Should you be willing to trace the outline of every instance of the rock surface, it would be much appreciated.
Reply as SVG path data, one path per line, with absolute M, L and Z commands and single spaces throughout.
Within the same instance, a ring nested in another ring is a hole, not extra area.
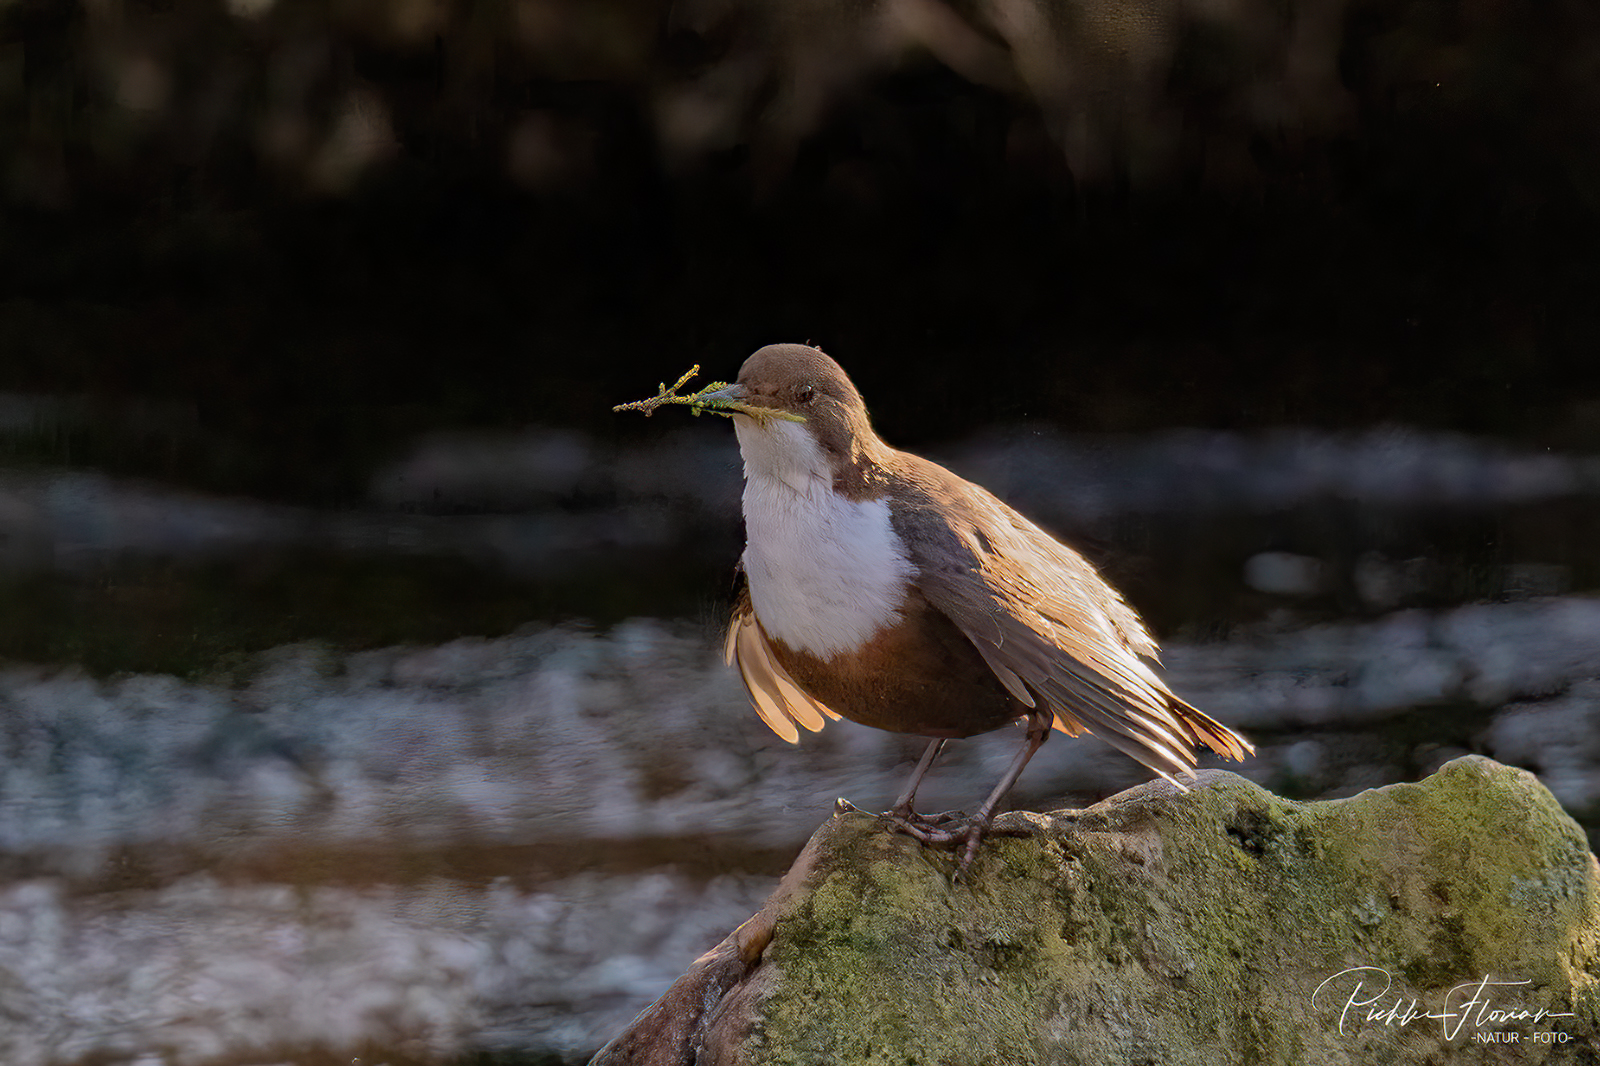
M 1207 770 L 1187 793 L 1158 781 L 1080 811 L 1010 815 L 1001 824 L 1031 826 L 1034 835 L 988 843 L 968 883 L 951 884 L 952 861 L 856 812 L 839 813 L 820 829 L 764 909 L 715 948 L 595 1058 L 594 1064 L 925 1064 L 1280 1063 L 1594 1063 L 1600 1023 L 1600 873 L 1579 828 L 1531 774 L 1476 756 L 1454 760 L 1420 783 L 1391 785 L 1339 801 L 1287 802 L 1232 773 Z

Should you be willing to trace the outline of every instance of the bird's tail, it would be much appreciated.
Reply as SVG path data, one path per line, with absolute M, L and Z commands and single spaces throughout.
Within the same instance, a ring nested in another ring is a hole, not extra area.
M 1176 696 L 1172 696 L 1169 706 L 1182 723 L 1190 729 L 1196 743 L 1203 744 L 1216 753 L 1241 762 L 1255 751 L 1254 745 L 1245 738 Z

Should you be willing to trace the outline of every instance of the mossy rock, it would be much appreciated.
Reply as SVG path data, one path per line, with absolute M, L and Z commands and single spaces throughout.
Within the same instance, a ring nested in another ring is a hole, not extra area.
M 1088 1064 L 1599 1062 L 1600 875 L 1581 831 L 1532 774 L 1468 756 L 1419 783 L 1393 785 L 1334 802 L 1286 802 L 1231 772 L 1207 771 L 1188 792 L 1152 782 L 1082 811 L 1009 815 L 1001 825 L 1034 829 L 1031 836 L 988 840 L 967 880 L 952 882 L 953 860 L 858 812 L 839 813 L 821 828 L 765 908 L 711 952 L 597 1057 L 595 1063 L 858 1064 L 862 1066 Z

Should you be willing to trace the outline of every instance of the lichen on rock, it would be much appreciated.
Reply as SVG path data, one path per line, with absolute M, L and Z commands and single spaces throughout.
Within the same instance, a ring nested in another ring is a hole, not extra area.
M 1156 781 L 1080 811 L 1008 815 L 1004 824 L 1033 834 L 987 841 L 969 880 L 951 881 L 952 860 L 858 812 L 838 813 L 820 829 L 765 909 L 715 950 L 689 975 L 596 1058 L 596 1063 L 843 1064 L 894 1066 L 945 1064 L 1273 1063 L 1578 1062 L 1593 1054 L 1600 1003 L 1600 876 L 1582 833 L 1532 774 L 1467 756 L 1419 783 L 1392 785 L 1333 802 L 1286 801 L 1229 772 L 1205 771 L 1187 792 Z

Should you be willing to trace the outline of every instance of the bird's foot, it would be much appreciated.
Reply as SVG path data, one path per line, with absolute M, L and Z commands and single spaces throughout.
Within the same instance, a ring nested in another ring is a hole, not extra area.
M 925 844 L 938 847 L 960 848 L 954 880 L 962 881 L 975 858 L 983 839 L 988 836 L 1023 837 L 1032 835 L 1033 829 L 1025 826 L 994 826 L 991 819 L 969 818 L 964 820 L 960 812 L 946 812 L 932 816 L 918 815 L 902 816 L 893 811 L 884 816 L 895 830 L 911 836 Z
M 908 806 L 898 807 L 879 815 L 897 825 L 929 827 L 945 825 L 951 822 L 966 818 L 964 811 L 948 811 L 929 814 L 917 813 Z
M 972 825 L 971 821 L 965 821 L 958 826 L 952 827 L 947 823 L 960 820 L 959 816 L 936 820 L 942 816 L 931 816 L 915 815 L 911 817 L 902 817 L 891 812 L 884 816 L 894 830 L 911 836 L 925 844 L 936 846 L 952 846 L 965 838 Z

